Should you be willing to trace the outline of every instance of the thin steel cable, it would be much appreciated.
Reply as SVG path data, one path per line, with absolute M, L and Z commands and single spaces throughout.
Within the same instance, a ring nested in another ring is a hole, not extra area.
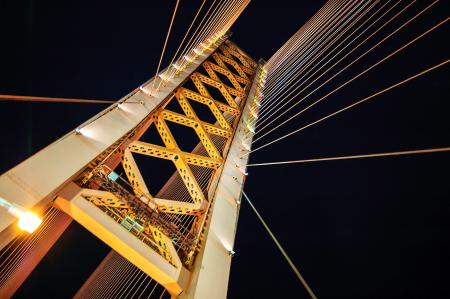
M 163 289 L 163 291 L 160 296 L 159 299 L 161 299 L 165 293 L 166 291 L 166 289 Z
M 107 285 L 105 282 L 105 286 L 107 286 L 106 291 L 102 292 L 99 294 L 100 298 L 110 298 L 110 294 L 111 296 L 115 294 L 115 290 L 120 286 L 123 281 L 115 277 L 120 277 L 126 270 L 128 265 L 127 260 L 124 259 L 118 254 L 112 250 L 109 254 L 113 255 L 111 257 L 115 264 L 114 268 L 112 272 L 113 273 L 112 278 L 112 283 Z M 75 298 L 83 298 L 84 294 L 80 294 L 80 295 Z
M 129 293 L 127 292 L 130 287 L 133 286 L 131 289 L 136 285 L 135 281 L 140 274 L 143 273 L 139 268 L 135 266 L 136 269 L 135 269 L 134 273 L 131 278 L 131 280 L 128 284 L 127 282 L 125 289 L 118 294 L 118 297 L 122 297 L 123 295 L 123 298 L 128 298 L 125 296 Z
M 95 277 L 95 278 L 89 286 L 83 296 L 89 296 L 90 293 L 95 298 L 100 298 L 100 296 L 104 294 L 111 288 L 111 284 L 116 280 L 112 279 L 117 276 L 118 272 L 118 265 L 120 261 L 117 259 L 113 259 L 105 266 L 108 267 Z
M 279 61 L 286 57 L 285 53 L 286 53 L 287 49 L 291 48 L 293 43 L 294 43 L 295 39 L 297 36 L 302 34 L 308 29 L 312 22 L 313 22 L 322 15 L 323 15 L 326 10 L 330 9 L 331 5 L 336 3 L 337 2 L 333 0 L 329 0 L 325 5 L 320 8 L 318 12 L 317 12 L 302 26 L 300 28 L 281 48 L 277 50 L 267 62 L 266 65 L 269 70 L 271 70 L 274 63 L 274 62 Z
M 23 260 L 28 254 L 32 248 L 34 248 L 36 242 L 42 239 L 42 237 L 47 235 L 55 217 L 56 213 L 53 213 L 47 218 L 48 220 L 45 225 L 41 224 L 39 232 L 34 234 L 30 235 L 30 237 L 27 241 L 18 252 L 13 259 L 10 260 L 6 265 L 1 267 L 2 269 L 1 274 L 0 285 L 3 285 L 6 281 L 17 269 L 17 265 L 21 264 Z
M 156 288 L 159 284 L 155 281 L 155 285 L 150 293 L 147 298 L 149 298 L 153 295 L 153 291 L 154 292 Z
M 125 287 L 129 285 L 129 281 L 138 273 L 139 269 L 140 268 L 135 267 L 132 263 L 128 261 L 130 270 L 127 272 L 132 272 L 130 273 L 125 273 L 127 274 L 126 278 L 123 282 L 121 286 L 118 291 L 114 293 L 114 297 L 116 298 L 120 298 L 120 296 L 124 288 Z
M 292 60 L 298 60 L 305 50 L 311 41 L 315 40 L 320 34 L 324 29 L 324 26 L 329 26 L 329 23 L 335 19 L 338 12 L 344 10 L 346 7 L 343 1 L 339 6 L 335 6 L 323 16 L 322 15 L 318 25 L 313 22 L 310 27 L 305 30 L 302 34 L 297 37 L 295 43 L 291 47 L 284 55 L 283 62 L 273 69 L 267 69 L 267 76 L 265 81 L 264 88 L 266 91 L 266 95 L 272 84 L 278 84 L 278 78 L 283 75 L 285 70 L 289 69 L 293 65 Z M 273 98 L 263 97 L 263 101 L 260 110 L 262 112 L 269 106 L 273 105 Z
M 320 29 L 339 8 L 343 7 L 345 2 L 343 1 L 340 2 L 334 1 L 333 5 L 331 5 L 325 10 L 319 14 L 316 14 L 310 21 L 308 26 L 302 26 L 293 37 L 294 37 L 293 42 L 289 47 L 285 49 L 281 58 L 275 66 L 268 66 L 268 70 L 271 74 L 271 77 L 275 77 L 282 69 L 279 69 L 286 67 L 287 59 L 303 48 L 302 46 L 301 46 L 303 42 L 307 42 L 309 38 L 314 36 L 318 29 Z M 269 65 L 270 59 L 268 63 Z M 349 3 L 349 1 L 346 2 Z
M 381 157 L 392 156 L 396 156 L 416 154 L 444 152 L 450 151 L 450 147 L 445 147 L 443 148 L 436 148 L 428 149 L 412 150 L 391 152 L 379 153 L 366 154 L 343 156 L 318 158 L 297 160 L 283 161 L 272 162 L 256 163 L 248 164 L 246 167 L 279 165 L 290 164 L 308 163 L 315 162 L 329 161 L 344 160 L 366 158 Z
M 294 44 L 289 47 L 285 52 L 280 62 L 274 67 L 268 69 L 268 76 L 266 82 L 268 87 L 274 83 L 278 77 L 282 75 L 285 70 L 289 69 L 292 64 L 293 57 L 299 57 L 304 50 L 307 49 L 307 44 L 323 35 L 327 33 L 324 28 L 337 21 L 338 15 L 345 11 L 350 7 L 351 2 L 347 1 L 347 4 L 343 1 L 331 7 L 328 11 L 317 20 L 311 23 L 311 25 L 303 32 L 301 27 L 295 40 Z
M 209 13 L 214 6 L 217 0 L 214 0 L 213 2 L 200 22 L 193 34 L 195 37 L 192 42 L 187 44 L 192 48 L 197 48 L 199 45 L 203 40 L 202 40 L 206 31 L 206 28 L 212 15 L 215 14 L 216 11 L 219 6 L 216 6 L 216 7 L 210 15 Z M 181 65 L 184 66 L 188 63 L 184 56 L 188 52 L 184 52 L 181 56 Z M 200 27 L 201 29 L 200 31 L 197 35 L 197 32 Z M 202 25 L 205 20 L 206 18 L 206 21 L 204 25 Z M 183 58 L 185 61 L 183 64 Z
M 128 273 L 133 270 L 133 264 L 131 264 L 128 260 L 124 259 L 125 261 L 125 265 L 124 263 L 123 269 L 119 277 L 119 279 L 119 283 L 117 283 L 110 293 L 110 296 L 112 296 L 117 299 L 117 295 L 126 283 L 128 280 L 130 276 Z M 103 298 L 111 298 L 109 297 L 105 294 L 105 297 Z M 125 279 L 120 279 L 121 278 L 123 278 L 125 275 L 126 277 Z
M 2 260 L 2 258 L 12 247 L 13 249 L 13 245 L 17 242 L 24 236 L 24 232 L 21 232 L 12 240 L 2 249 L 2 253 L 0 255 L 0 260 Z
M 292 94 L 312 78 L 316 74 L 331 62 L 338 55 L 357 40 L 364 33 L 373 26 L 382 18 L 396 6 L 402 1 L 399 1 L 382 14 L 378 19 L 374 21 L 357 36 L 352 39 L 349 43 L 346 43 L 344 47 L 337 53 L 336 53 L 323 64 L 322 63 L 325 59 L 333 53 L 333 51 L 331 51 L 317 63 L 315 64 L 320 66 L 317 70 L 306 79 L 304 79 L 306 75 L 310 73 L 315 67 L 310 68 L 304 75 L 299 78 L 297 78 L 294 84 L 291 85 L 296 87 L 286 95 L 284 94 L 293 87 L 287 87 L 281 95 L 288 100 L 284 100 L 282 105 L 273 112 L 269 114 L 268 113 L 278 106 L 281 102 L 273 106 L 270 111 L 266 111 L 265 115 L 260 115 L 258 121 L 254 120 L 252 124 L 256 123 L 256 127 L 260 127 L 264 123 L 272 116 L 289 103 L 295 98 L 289 98 Z M 300 94 L 315 82 L 327 73 L 336 65 L 345 58 L 367 41 L 370 37 L 361 42 L 342 58 L 332 66 L 322 73 L 306 87 L 299 92 L 296 96 Z M 339 48 L 344 42 L 360 29 L 374 16 L 382 10 L 390 1 L 388 1 L 361 24 L 348 36 L 337 45 L 335 49 Z M 388 24 L 392 19 L 391 19 L 380 27 L 375 33 L 382 28 Z M 275 99 L 272 95 L 268 95 L 271 98 Z
M 118 274 L 117 270 L 119 261 L 118 259 L 110 258 L 109 263 L 105 265 L 104 270 L 93 279 L 88 286 L 85 287 L 85 291 L 81 296 L 88 298 L 100 298 L 101 295 L 106 293 L 111 287 L 111 282 L 114 282 L 113 278 Z M 113 254 L 112 250 L 108 255 Z M 81 297 L 76 294 L 75 297 Z
M 11 256 L 13 255 L 17 255 L 14 253 L 19 250 L 19 251 L 24 247 L 26 242 L 28 242 L 31 236 L 32 235 L 26 235 L 28 236 L 24 236 L 24 237 L 15 247 L 2 262 L 0 265 L 0 269 L 4 269 L 4 267 L 5 263 L 10 261 L 10 260 L 15 258 Z M 43 218 L 43 222 L 36 232 L 33 235 L 40 233 L 42 229 L 42 227 L 46 226 L 47 221 L 48 223 L 48 218 L 56 212 L 56 209 L 50 209 L 44 214 Z M 3 252 L 2 257 L 4 254 Z
M 271 72 L 266 81 L 264 89 L 269 94 L 274 88 L 278 87 L 283 80 L 287 75 L 291 75 L 300 63 L 304 62 L 303 56 L 304 57 L 310 52 L 316 49 L 321 41 L 329 37 L 338 32 L 337 27 L 344 25 L 343 19 L 351 20 L 357 13 L 356 9 L 360 9 L 366 6 L 369 2 L 362 2 L 354 1 L 349 3 L 342 7 L 338 7 L 337 12 L 333 12 L 327 22 L 320 28 L 314 31 L 314 35 L 306 42 L 300 42 L 300 47 L 294 50 L 295 55 L 288 55 L 286 64 L 275 77 Z
M 148 275 L 143 272 L 145 274 L 141 282 L 138 287 L 137 287 L 133 293 L 130 298 L 134 298 L 135 294 L 136 296 L 137 291 L 141 289 L 142 285 L 149 277 Z
M 154 78 L 153 85 L 152 89 L 156 88 L 155 87 L 159 71 L 161 64 L 165 51 L 167 44 L 171 31 L 172 27 L 177 11 L 177 10 L 179 3 L 180 0 L 177 0 L 176 3 L 172 16 L 167 34 L 165 40 L 164 44 L 160 57 L 158 65 Z
M 148 283 L 147 283 L 145 287 L 142 291 L 137 299 L 140 299 L 145 292 L 145 291 L 151 283 L 153 280 L 150 276 L 150 279 Z
M 421 39 L 427 35 L 447 22 L 450 18 L 446 18 L 446 19 L 440 22 L 436 25 L 426 31 L 394 51 L 366 69 L 339 86 L 302 110 L 268 131 L 262 135 L 254 139 L 253 142 L 259 140 L 271 132 L 280 127 L 291 120 L 309 109 L 336 92 L 368 72 L 382 63 Z M 309 94 L 307 96 L 311 94 L 328 82 L 334 77 L 345 69 L 345 68 L 339 72 L 321 85 Z M 292 106 L 279 115 L 281 115 L 299 103 L 298 102 Z M 367 51 L 357 58 L 358 59 L 367 53 Z M 378 44 L 369 50 L 369 51 L 378 45 Z M 384 41 L 385 39 L 381 40 Z
M 304 24 L 303 24 L 297 32 L 273 54 L 271 58 L 267 61 L 266 66 L 267 69 L 270 70 L 272 69 L 272 65 L 276 62 L 282 61 L 286 56 L 286 52 L 292 49 L 292 45 L 295 41 L 299 35 L 303 34 L 311 24 L 313 22 L 325 11 L 328 9 L 332 2 L 336 2 L 331 0 L 330 0 L 317 12 Z
M 277 247 L 280 251 L 299 280 L 300 282 L 306 290 L 311 298 L 316 299 L 318 299 L 300 272 L 286 252 L 277 239 L 267 224 L 257 210 L 249 198 L 243 190 L 244 199 L 245 198 L 255 214 L 270 236 L 274 242 Z
M 170 67 L 176 58 L 178 54 L 188 35 L 194 24 L 204 5 L 206 1 L 207 0 L 202 0 L 202 2 L 198 10 L 186 32 L 175 53 L 172 58 L 171 62 L 169 63 L 169 67 Z M 158 87 L 159 88 L 164 80 L 161 80 Z M 172 78 L 174 74 L 170 74 L 168 78 Z
M 193 48 L 198 48 L 198 46 L 207 40 L 211 38 L 211 32 L 216 28 L 217 24 L 221 18 L 224 18 L 224 9 L 229 5 L 230 1 L 224 1 L 221 3 L 219 2 L 213 12 L 209 15 L 207 20 L 205 24 L 200 32 L 199 37 L 194 41 L 195 47 Z M 189 62 L 183 55 L 181 58 L 182 66 L 183 69 Z M 214 5 L 215 1 L 214 1 L 211 7 Z M 184 64 L 183 62 L 184 59 Z
M 331 44 L 330 40 L 335 35 L 339 33 L 341 28 L 345 26 L 349 21 L 353 20 L 368 3 L 368 2 L 360 6 L 356 5 L 350 6 L 335 13 L 324 28 L 317 32 L 316 36 L 312 38 L 311 43 L 300 43 L 304 50 L 297 54 L 291 56 L 289 66 L 285 69 L 277 76 L 273 78 L 271 73 L 268 74 L 264 88 L 264 92 L 270 95 L 275 93 L 275 91 L 285 86 L 286 79 L 298 74 L 300 68 L 308 61 L 312 59 L 317 59 L 316 55 L 312 55 L 315 53 L 324 45 Z M 372 7 L 377 3 L 375 2 L 368 7 Z M 340 35 L 344 34 L 346 32 L 341 32 Z
M 257 123 L 258 128 L 267 121 L 270 116 L 274 115 L 298 96 L 304 91 L 330 71 L 337 65 L 365 43 L 383 28 L 389 24 L 410 7 L 415 1 L 413 1 L 378 28 L 355 47 L 354 47 L 336 62 L 328 68 L 301 90 L 294 96 L 291 95 L 296 91 L 321 70 L 355 41 L 382 18 L 389 11 L 398 4 L 398 3 L 392 7 L 368 27 L 337 53 L 330 58 L 327 63 L 324 64 L 306 79 L 300 78 L 292 85 L 296 86 L 289 94 L 284 97 L 288 98 L 280 107 L 264 119 Z M 349 64 L 308 94 L 295 104 L 292 106 L 295 106 L 304 100 L 319 89 L 325 85 L 342 72 L 358 61 L 355 59 Z M 364 53 L 358 59 L 360 59 L 366 55 L 371 51 L 380 45 L 396 32 L 395 31 Z M 262 128 L 255 133 L 260 134 L 260 131 L 272 123 L 282 115 L 276 115 L 278 116 Z M 301 80 L 302 80 L 302 84 L 297 84 Z M 289 106 L 288 111 L 294 107 L 290 107 Z
M 124 258 L 117 253 L 115 253 L 115 257 L 116 259 L 120 259 L 121 261 L 120 265 L 118 266 L 119 270 L 118 270 L 119 275 L 118 276 L 119 278 L 123 276 L 131 267 L 131 263 L 130 263 Z M 124 283 L 123 280 L 117 279 L 115 281 L 114 287 L 109 288 L 107 292 L 106 291 L 103 298 L 111 298 L 110 295 L 112 296 L 116 294 L 116 290 Z
M 264 109 L 259 108 L 258 122 L 257 127 L 266 121 L 273 113 L 269 113 L 282 103 L 291 101 L 286 97 L 284 96 L 286 92 L 293 88 L 298 89 L 297 83 L 305 83 L 302 79 L 313 70 L 315 66 L 320 65 L 321 62 L 335 51 L 349 38 L 374 16 L 379 10 L 370 16 L 358 27 L 338 44 L 329 51 L 327 50 L 332 46 L 349 30 L 363 17 L 376 5 L 376 1 L 370 6 L 365 11 L 352 21 L 352 23 L 343 30 L 317 54 L 311 59 L 297 72 L 290 77 L 284 88 L 280 86 L 280 88 L 277 93 L 272 93 L 264 91 L 268 98 L 267 101 L 270 101 L 274 103 L 273 107 L 268 106 Z M 322 54 L 326 53 L 328 54 L 319 61 L 317 61 Z M 253 119 L 252 123 L 256 123 L 257 121 Z M 275 101 L 275 99 L 281 99 L 281 101 Z M 299 77 L 303 72 L 303 76 Z M 294 79 L 296 83 L 293 83 Z
M 103 100 L 81 99 L 68 98 L 50 97 L 41 97 L 33 96 L 11 95 L 0 95 L 0 102 L 6 101 L 29 102 L 46 102 L 69 103 L 88 103 L 107 104 L 114 103 L 117 101 L 107 100 Z
M 250 152 L 254 152 L 268 146 L 285 138 L 301 131 L 316 124 L 343 112 L 356 106 L 372 99 L 379 95 L 380 95 L 391 90 L 408 82 L 432 71 L 447 64 L 450 60 L 445 61 L 440 63 L 408 78 L 390 86 L 369 96 L 362 99 L 337 111 L 336 111 L 309 124 L 293 131 L 280 137 L 257 148 Z M 242 156 L 248 155 L 248 153 Z

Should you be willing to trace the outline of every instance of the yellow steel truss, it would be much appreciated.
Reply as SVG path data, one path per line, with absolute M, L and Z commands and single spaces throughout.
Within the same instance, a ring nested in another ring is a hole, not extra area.
M 108 210 L 108 212 L 113 214 L 113 218 L 117 221 L 122 221 L 127 216 L 135 217 L 134 212 L 126 201 L 119 198 L 110 192 L 90 189 L 83 189 L 82 194 L 81 194 L 84 198 L 97 206 L 102 207 Z M 146 225 L 144 230 L 146 241 L 151 243 L 155 247 L 156 247 L 161 255 L 174 266 L 179 262 L 174 259 L 179 259 L 174 247 L 169 238 L 160 231 L 157 227 L 150 225 Z
M 253 75 L 256 63 L 236 46 L 228 41 L 220 46 L 221 54 L 218 50 L 202 65 L 208 76 L 196 71 L 189 77 L 198 91 L 194 91 L 184 87 L 179 87 L 167 101 L 158 109 L 151 114 L 148 119 L 149 124 L 131 141 L 127 145 L 121 152 L 121 163 L 133 191 L 138 198 L 146 204 L 162 213 L 195 216 L 191 230 L 195 232 L 199 229 L 200 217 L 205 214 L 208 205 L 206 196 L 195 176 L 190 165 L 208 168 L 215 172 L 222 166 L 224 160 L 223 149 L 218 149 L 212 138 L 213 134 L 225 138 L 227 143 L 231 139 L 241 111 L 243 101 L 238 101 L 237 97 L 245 101 L 251 82 L 249 77 Z M 181 201 L 154 197 L 150 192 L 135 160 L 132 154 L 140 154 L 172 161 L 180 177 L 190 196 L 190 201 Z M 192 128 L 206 151 L 207 156 L 183 151 L 179 147 L 176 140 L 168 126 L 167 121 Z M 110 192 L 92 190 L 85 192 L 84 197 L 99 207 L 107 207 L 121 211 L 123 218 L 127 213 L 132 214 L 128 205 L 123 201 Z M 152 236 L 154 244 L 160 253 L 173 265 L 176 252 L 170 239 L 154 226 L 149 226 L 144 229 Z M 215 117 L 216 123 L 210 123 L 200 120 L 190 101 L 194 101 L 207 106 Z M 165 146 L 152 144 L 138 139 L 143 135 L 150 125 L 154 125 Z M 169 102 L 174 100 L 178 102 L 184 114 L 177 113 L 166 108 Z M 223 97 L 222 102 L 211 95 L 205 85 L 217 89 Z M 225 85 L 218 74 L 225 76 L 233 86 Z M 236 71 L 231 71 L 230 66 Z

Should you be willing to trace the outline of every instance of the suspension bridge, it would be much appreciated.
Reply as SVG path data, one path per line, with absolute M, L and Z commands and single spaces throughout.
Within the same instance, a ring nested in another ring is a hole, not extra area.
M 74 298 L 226 298 L 241 205 L 248 205 L 262 225 L 293 278 L 303 288 L 300 297 L 320 298 L 325 287 L 316 276 L 301 272 L 302 264 L 297 265 L 287 242 L 281 242 L 271 228 L 273 224 L 263 218 L 266 211 L 257 209 L 264 204 L 251 188 L 243 191 L 247 177 L 251 179 L 253 170 L 264 168 L 301 167 L 306 164 L 339 163 L 383 159 L 407 159 L 433 156 L 448 160 L 449 144 L 446 138 L 432 138 L 431 146 L 418 144 L 376 151 L 348 152 L 338 156 L 330 154 L 305 157 L 301 148 L 289 153 L 284 148 L 294 146 L 301 135 L 361 109 L 367 109 L 391 94 L 401 97 L 403 91 L 432 77 L 441 79 L 448 76 L 449 46 L 442 44 L 442 36 L 448 36 L 448 6 L 442 1 L 383 1 L 329 0 L 268 59 L 251 56 L 235 41 L 230 30 L 245 9 L 251 9 L 250 0 L 228 0 L 200 1 L 178 44 L 172 43 L 173 26 L 180 14 L 180 0 L 173 2 L 170 20 L 153 77 L 118 100 L 66 98 L 8 94 L 0 95 L 0 102 L 26 102 L 104 105 L 108 107 L 0 176 L 0 299 L 13 297 L 63 235 L 74 220 L 111 249 L 74 294 Z M 388 68 L 389 63 L 412 53 L 417 53 L 404 68 Z M 279 192 L 283 183 L 278 177 L 270 187 Z M 434 55 L 424 55 L 423 48 L 435 48 Z M 173 55 L 167 59 L 168 49 L 174 48 Z M 370 77 L 369 87 L 360 82 Z M 274 151 L 288 154 L 263 155 Z M 437 88 L 424 85 L 420 90 Z M 378 72 L 383 78 L 371 77 Z M 171 62 L 164 67 L 164 58 Z M 273 206 L 284 205 L 274 201 Z

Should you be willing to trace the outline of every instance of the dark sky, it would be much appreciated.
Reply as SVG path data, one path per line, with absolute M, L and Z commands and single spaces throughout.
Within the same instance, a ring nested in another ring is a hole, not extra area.
M 450 295 L 448 284 L 450 207 L 449 154 L 436 154 L 250 168 L 245 190 L 320 298 L 444 298 Z M 38 1 L 0 0 L 0 93 L 99 99 L 118 99 L 154 75 L 173 6 L 174 1 L 131 1 L 127 2 L 93 1 Z M 449 118 L 446 103 L 449 93 L 449 68 L 445 67 L 424 77 L 274 145 L 255 153 L 251 158 L 252 162 L 275 161 L 449 146 Z M 229 298 L 274 298 L 283 297 L 308 298 L 306 294 L 245 201 L 242 206 L 230 279 Z M 4 172 L 69 131 L 102 109 L 101 105 L 71 104 L 0 103 L 2 120 L 1 133 L 2 139 L 0 171 Z M 260 145 L 448 58 L 450 47 L 447 42 L 449 29 L 447 25 L 381 66 L 256 145 Z M 74 293 L 107 252 L 108 247 L 74 223 L 19 292 L 16 298 L 42 297 L 45 291 L 52 298 L 64 298 Z M 256 59 L 269 57 L 306 21 L 323 5 L 324 1 L 263 1 L 254 0 L 232 29 L 234 41 Z M 442 2 L 385 45 L 338 78 L 323 93 L 332 89 L 446 17 L 450 11 L 447 1 Z M 182 1 L 167 57 L 175 50 L 200 1 Z M 418 1 L 406 15 L 379 35 L 383 37 L 432 1 Z

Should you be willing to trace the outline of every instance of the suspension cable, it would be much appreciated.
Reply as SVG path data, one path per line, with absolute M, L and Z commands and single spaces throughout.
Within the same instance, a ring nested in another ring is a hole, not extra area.
M 366 97 L 343 108 L 304 126 L 297 129 L 278 138 L 267 143 L 247 153 L 242 156 L 243 157 L 251 153 L 266 147 L 281 140 L 299 132 L 305 129 L 334 116 L 365 102 L 371 100 L 377 96 L 389 91 L 410 81 L 447 64 L 450 60 L 446 60 L 442 62 L 421 72 L 388 87 L 371 95 Z
M 278 249 L 279 249 L 283 256 L 286 260 L 291 268 L 293 270 L 300 282 L 304 287 L 308 293 L 311 298 L 316 299 L 318 298 L 316 296 L 300 272 L 286 252 L 272 232 L 270 228 L 256 209 L 249 198 L 243 190 L 244 199 L 245 198 L 261 223 L 264 227 L 274 242 Z
M 158 75 L 161 64 L 165 51 L 167 44 L 171 31 L 172 27 L 176 14 L 179 3 L 179 0 L 177 0 L 172 16 L 167 34 L 165 40 L 164 44 L 160 57 L 158 65 L 154 78 L 153 86 L 152 89 L 154 89 L 156 84 L 156 79 Z
M 258 163 L 248 164 L 247 167 L 260 166 L 280 165 L 285 164 L 293 164 L 306 163 L 327 161 L 344 160 L 366 158 L 378 157 L 395 156 L 406 155 L 428 153 L 445 152 L 450 151 L 450 147 L 445 147 L 443 148 L 437 148 L 416 150 L 412 150 L 392 152 L 379 153 L 365 154 L 344 156 L 332 157 L 318 158 L 298 160 L 283 161 L 271 162 Z
M 81 99 L 68 98 L 50 97 L 42 97 L 32 96 L 12 95 L 0 95 L 0 102 L 3 101 L 7 101 L 30 102 L 45 102 L 68 103 L 92 103 L 107 104 L 114 103 L 117 101 L 107 100 L 103 100 Z
M 364 70 L 344 83 L 340 85 L 322 97 L 299 112 L 298 112 L 280 124 L 271 129 L 252 141 L 255 142 L 260 139 L 277 129 L 291 120 L 304 112 L 336 92 L 368 72 L 393 56 L 407 48 L 432 32 L 436 29 L 445 24 L 449 20 L 448 16 L 447 18 L 413 39 L 374 64 Z M 330 81 L 331 78 L 328 80 L 309 94 L 306 96 L 308 96 L 314 92 L 319 88 L 325 84 Z M 278 118 L 287 111 L 297 104 L 296 102 L 292 107 L 285 111 L 276 118 Z M 268 127 L 267 123 L 264 127 Z

